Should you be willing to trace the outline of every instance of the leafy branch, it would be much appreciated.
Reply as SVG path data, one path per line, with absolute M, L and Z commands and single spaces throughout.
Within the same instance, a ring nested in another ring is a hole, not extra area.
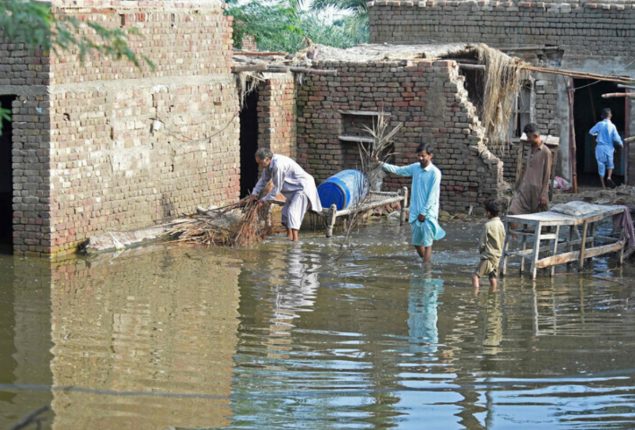
M 118 28 L 110 29 L 91 21 L 84 22 L 74 17 L 62 15 L 58 16 L 54 14 L 49 4 L 32 0 L 0 0 L 0 37 L 4 40 L 14 44 L 23 44 L 31 50 L 40 49 L 43 53 L 76 50 L 82 63 L 91 52 L 95 52 L 116 60 L 126 59 L 140 69 L 144 63 L 154 70 L 154 63 L 146 56 L 135 53 L 129 46 L 128 41 L 129 36 L 140 36 L 139 31 L 135 28 L 122 29 Z M 3 121 L 11 121 L 10 110 L 0 107 L 0 133 L 1 135 Z

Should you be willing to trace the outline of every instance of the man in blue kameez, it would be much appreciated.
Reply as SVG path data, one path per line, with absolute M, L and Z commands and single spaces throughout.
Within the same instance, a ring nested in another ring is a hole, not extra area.
M 623 148 L 623 143 L 615 126 L 611 121 L 612 113 L 610 108 L 603 108 L 601 115 L 602 120 L 593 126 L 588 133 L 596 137 L 597 144 L 595 150 L 595 154 L 601 183 L 603 188 L 605 188 L 604 176 L 607 175 L 606 182 L 609 187 L 614 188 L 615 185 L 612 179 L 612 175 L 614 167 L 614 144 Z
M 385 163 L 381 163 L 384 171 L 406 177 L 412 177 L 409 221 L 412 232 L 412 244 L 423 261 L 427 264 L 431 259 L 433 241 L 445 238 L 445 233 L 438 223 L 441 171 L 432 163 L 433 151 L 431 145 L 422 144 L 416 149 L 418 162 L 406 166 L 400 167 Z

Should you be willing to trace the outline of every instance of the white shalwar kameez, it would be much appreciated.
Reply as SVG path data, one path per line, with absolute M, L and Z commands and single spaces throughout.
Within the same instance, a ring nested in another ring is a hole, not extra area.
M 266 201 L 274 201 L 279 193 L 283 194 L 286 199 L 282 212 L 282 222 L 288 229 L 299 230 L 306 212 L 309 208 L 313 211 L 318 213 L 322 210 L 314 178 L 309 174 L 291 158 L 275 154 L 268 168 L 264 169 L 251 195 L 258 196 L 270 179 L 273 184 L 273 189 L 262 199 Z

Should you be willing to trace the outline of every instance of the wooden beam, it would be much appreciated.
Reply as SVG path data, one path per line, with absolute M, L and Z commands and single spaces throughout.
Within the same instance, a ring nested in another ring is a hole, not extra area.
M 458 63 L 459 68 L 466 70 L 475 70 L 484 71 L 486 70 L 486 66 L 481 64 L 472 64 L 462 63 Z
M 317 69 L 302 67 L 293 67 L 277 65 L 271 65 L 263 63 L 264 64 L 254 64 L 236 65 L 232 67 L 232 73 L 249 72 L 258 72 L 281 73 L 293 72 L 294 73 L 303 73 L 321 75 L 337 75 L 338 71 L 335 69 Z
M 579 251 L 572 251 L 544 258 L 537 261 L 536 267 L 540 269 L 548 267 L 567 263 L 572 262 L 578 260 L 579 256 Z
M 583 72 L 579 71 L 562 69 L 551 67 L 537 66 L 528 64 L 524 64 L 520 67 L 526 70 L 540 73 L 553 74 L 572 77 L 575 78 L 587 79 L 620 83 L 625 84 L 634 84 L 635 79 L 629 77 L 606 75 Z
M 265 64 L 247 64 L 245 65 L 233 66 L 232 69 L 232 73 L 251 72 L 261 71 L 265 71 L 269 65 Z
M 623 248 L 624 244 L 624 241 L 619 241 L 616 243 L 590 248 L 588 248 L 585 253 L 585 258 L 590 258 L 602 255 L 613 252 L 616 252 Z
M 606 93 L 601 95 L 602 98 L 620 98 L 631 97 L 635 97 L 635 92 L 623 92 L 619 93 Z
M 289 54 L 285 52 L 267 51 L 235 51 L 235 55 L 256 56 L 256 57 L 265 56 L 285 56 Z

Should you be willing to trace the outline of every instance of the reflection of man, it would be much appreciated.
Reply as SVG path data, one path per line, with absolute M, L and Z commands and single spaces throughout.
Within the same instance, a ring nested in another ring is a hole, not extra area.
M 512 215 L 528 214 L 546 210 L 549 202 L 549 185 L 552 166 L 552 156 L 550 151 L 543 142 L 537 127 L 535 124 L 531 123 L 526 125 L 523 131 L 526 135 L 528 140 L 531 144 L 531 150 L 523 176 L 519 186 L 512 200 L 508 213 Z
M 310 209 L 316 212 L 321 212 L 322 208 L 318 196 L 314 178 L 310 175 L 292 159 L 283 155 L 273 154 L 269 149 L 259 149 L 255 155 L 256 161 L 262 170 L 262 174 L 253 191 L 250 199 L 255 201 L 270 179 L 273 185 L 272 190 L 260 200 L 264 203 L 275 201 L 278 194 L 282 193 L 286 199 L 282 212 L 282 223 L 286 227 L 289 240 L 295 241 L 299 240 L 299 231 L 306 211 Z
M 610 108 L 603 108 L 601 115 L 602 121 L 598 122 L 588 133 L 596 137 L 597 144 L 595 150 L 595 154 L 601 183 L 603 188 L 605 188 L 604 176 L 607 174 L 606 183 L 609 187 L 614 188 L 615 184 L 612 179 L 612 175 L 614 167 L 614 143 L 623 148 L 623 143 L 615 126 L 611 121 L 612 113 Z
M 437 326 L 438 314 L 439 296 L 443 290 L 443 280 L 426 277 L 422 279 L 413 279 L 410 285 L 408 303 L 408 323 L 410 346 L 413 352 L 435 353 L 438 348 L 438 330 Z

